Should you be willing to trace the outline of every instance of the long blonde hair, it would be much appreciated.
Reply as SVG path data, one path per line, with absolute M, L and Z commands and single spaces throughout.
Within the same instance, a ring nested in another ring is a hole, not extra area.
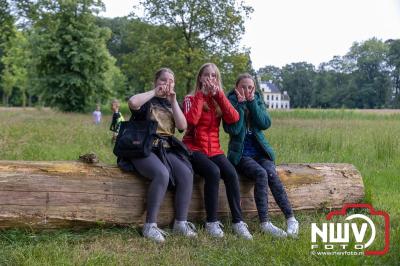
M 213 63 L 206 63 L 201 66 L 197 75 L 194 94 L 195 93 L 198 92 L 197 91 L 202 89 L 202 85 L 203 85 L 200 79 L 204 71 L 207 67 L 211 67 L 215 70 L 216 74 L 216 78 L 219 86 L 223 91 L 222 81 L 221 80 L 221 75 L 219 70 L 217 66 Z M 219 106 L 215 100 L 213 100 L 215 108 L 216 108 L 217 116 L 220 117 L 222 116 L 222 112 Z M 210 110 L 210 108 L 206 102 L 204 102 L 203 109 L 203 110 L 208 111 Z

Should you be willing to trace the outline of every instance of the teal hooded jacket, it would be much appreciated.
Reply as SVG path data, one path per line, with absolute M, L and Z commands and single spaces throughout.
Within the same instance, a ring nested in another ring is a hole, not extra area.
M 238 112 L 240 116 L 240 118 L 238 122 L 231 124 L 223 123 L 223 128 L 230 136 L 228 148 L 228 158 L 235 166 L 239 163 L 242 157 L 244 146 L 244 141 L 246 133 L 246 125 L 249 124 L 251 129 L 260 145 L 270 160 L 275 161 L 275 155 L 273 150 L 266 138 L 263 132 L 271 126 L 271 121 L 263 100 L 258 91 L 255 92 L 255 97 L 253 101 L 247 101 L 240 103 L 238 102 L 237 97 L 234 91 L 228 92 L 228 98 L 231 103 Z M 250 113 L 249 117 L 250 121 L 246 121 L 246 108 Z

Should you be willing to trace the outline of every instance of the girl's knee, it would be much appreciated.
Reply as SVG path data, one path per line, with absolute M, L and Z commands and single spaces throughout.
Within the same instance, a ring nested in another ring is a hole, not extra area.
M 191 170 L 188 168 L 186 172 L 186 170 L 181 172 L 180 175 L 176 176 L 175 179 L 178 185 L 180 184 L 185 186 L 188 187 L 193 185 L 194 176 Z
M 267 186 L 268 184 L 268 179 L 269 177 L 267 171 L 263 170 L 265 169 L 260 169 L 257 173 L 255 177 L 255 183 L 260 185 Z
M 169 172 L 167 168 L 165 167 L 161 168 L 156 168 L 153 174 L 153 180 L 156 180 L 161 183 L 168 185 L 169 179 Z
M 219 182 L 221 176 L 220 169 L 217 167 L 211 167 L 207 172 L 207 174 L 203 177 L 207 180 L 205 181 L 215 182 Z
M 186 180 L 188 180 L 192 182 L 193 182 L 194 176 L 193 170 L 187 166 L 185 166 L 182 170 L 182 176 L 184 176 Z
M 272 178 L 276 177 L 277 175 L 276 168 L 275 170 L 275 165 L 272 163 L 267 163 L 269 164 L 264 164 L 262 165 L 263 171 L 264 169 L 269 179 Z
M 276 174 L 276 168 L 274 163 L 270 161 L 268 162 L 267 162 L 262 165 L 265 170 L 266 170 L 268 174 Z
M 227 184 L 235 184 L 239 185 L 239 176 L 237 172 L 236 171 L 227 173 L 226 174 L 224 178 L 224 183 Z
M 261 167 L 258 167 L 256 172 L 255 174 L 255 178 L 258 179 L 266 179 L 268 178 L 268 174 L 269 174 L 267 170 Z

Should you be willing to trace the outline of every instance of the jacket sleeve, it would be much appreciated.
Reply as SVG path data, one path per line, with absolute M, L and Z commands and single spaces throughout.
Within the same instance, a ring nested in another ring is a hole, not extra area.
M 203 106 L 204 102 L 203 93 L 199 91 L 193 97 L 191 96 L 186 96 L 184 100 L 183 107 L 183 112 L 188 124 L 196 126 L 202 114 Z
M 231 135 L 238 135 L 240 132 L 244 124 L 245 118 L 244 105 L 245 107 L 244 103 L 238 103 L 240 102 L 234 103 L 231 101 L 230 101 L 232 105 L 237 111 L 239 115 L 239 119 L 238 121 L 234 123 L 228 124 L 224 121 L 223 122 L 223 127 L 225 132 Z
M 255 127 L 256 127 L 261 130 L 265 130 L 269 128 L 271 125 L 271 120 L 269 115 L 265 107 L 265 105 L 262 99 L 258 96 L 256 96 L 256 97 L 253 101 L 247 102 L 247 108 L 249 109 L 251 116 L 251 122 L 254 128 Z
M 214 97 L 220 108 L 221 108 L 223 121 L 228 124 L 236 123 L 239 119 L 239 114 L 236 109 L 235 109 L 227 98 L 222 90 L 220 90 Z

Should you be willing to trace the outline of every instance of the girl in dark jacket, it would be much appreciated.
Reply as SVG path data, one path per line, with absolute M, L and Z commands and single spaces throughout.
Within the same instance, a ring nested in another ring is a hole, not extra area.
M 188 153 L 185 146 L 173 136 L 176 128 L 180 130 L 185 130 L 187 126 L 186 120 L 176 99 L 176 94 L 174 90 L 175 79 L 172 71 L 167 68 L 163 68 L 156 72 L 154 82 L 154 88 L 150 91 L 138 94 L 131 97 L 128 102 L 132 115 L 131 119 L 140 120 L 150 119 L 158 122 L 157 134 L 159 135 L 153 145 L 152 151 L 148 157 L 127 159 L 128 158 L 119 158 L 119 166 L 125 170 L 131 166 L 140 174 L 151 181 L 147 195 L 146 207 L 147 211 L 146 222 L 143 228 L 143 233 L 144 237 L 149 238 L 157 242 L 164 242 L 166 233 L 157 227 L 157 216 L 169 184 L 173 184 L 176 188 L 175 203 L 175 220 L 173 228 L 174 233 L 183 235 L 189 237 L 197 237 L 194 225 L 187 221 L 188 210 L 191 198 L 193 182 L 193 174 L 190 162 L 187 157 Z M 175 147 L 183 147 L 180 151 Z
M 228 98 L 240 115 L 240 119 L 234 123 L 224 123 L 224 130 L 231 135 L 228 148 L 228 159 L 233 163 L 240 174 L 248 178 L 255 180 L 254 195 L 260 221 L 261 231 L 276 236 L 284 237 L 288 235 L 295 237 L 298 233 L 299 224 L 295 218 L 285 190 L 277 174 L 274 161 L 275 157 L 273 150 L 266 139 L 262 130 L 268 129 L 271 125 L 271 121 L 262 98 L 258 92 L 256 92 L 254 80 L 250 74 L 241 74 L 237 80 L 235 90 L 229 93 Z M 268 218 L 268 187 L 269 187 L 276 202 L 284 214 L 287 220 L 287 228 L 286 232 L 272 224 Z
M 184 114 L 188 123 L 188 128 L 182 140 L 193 153 L 191 160 L 194 171 L 205 178 L 204 193 L 205 208 L 207 215 L 206 230 L 212 237 L 224 237 L 223 231 L 217 217 L 219 184 L 220 177 L 224 180 L 228 200 L 232 216 L 234 232 L 238 235 L 247 239 L 252 239 L 251 235 L 242 219 L 240 204 L 240 197 L 238 176 L 235 169 L 226 157 L 220 147 L 219 138 L 219 130 L 221 119 L 227 124 L 231 124 L 237 122 L 239 118 L 238 112 L 232 106 L 226 97 L 222 88 L 220 73 L 216 65 L 211 63 L 207 63 L 202 66 L 197 76 L 195 92 L 194 95 L 186 96 L 183 103 Z

